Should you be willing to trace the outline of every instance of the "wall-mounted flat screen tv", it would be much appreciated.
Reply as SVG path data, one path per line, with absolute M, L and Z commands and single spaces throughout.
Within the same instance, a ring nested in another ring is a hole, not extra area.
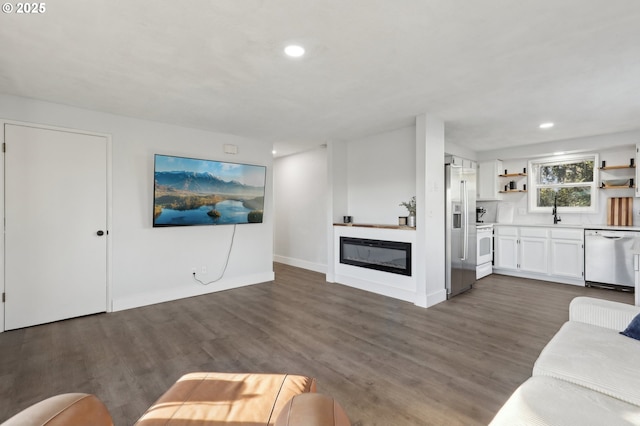
M 153 227 L 233 224 L 262 223 L 264 204 L 266 172 L 266 166 L 233 163 L 163 155 L 156 154 L 154 164 L 154 190 Z

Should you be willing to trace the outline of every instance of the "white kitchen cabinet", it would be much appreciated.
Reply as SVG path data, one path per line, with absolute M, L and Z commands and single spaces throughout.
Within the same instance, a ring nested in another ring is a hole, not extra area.
M 494 225 L 495 232 L 494 273 L 517 276 L 584 286 L 584 253 L 583 238 L 584 231 L 580 229 L 539 226 L 516 226 Z
M 518 270 L 518 228 L 514 227 L 500 227 L 495 228 L 494 237 L 494 241 L 495 245 L 494 250 L 494 258 L 495 268 L 499 268 L 514 271 Z
M 445 163 L 463 167 L 463 168 L 472 169 L 476 170 L 478 166 L 476 161 L 471 160 L 460 157 L 449 155 L 445 157 Z
M 571 229 L 551 229 L 551 256 L 550 261 L 551 269 L 550 273 L 555 276 L 577 279 L 584 279 L 584 231 Z
M 477 201 L 485 201 L 502 200 L 502 195 L 499 191 L 499 174 L 503 173 L 503 165 L 501 160 L 493 160 L 478 163 L 477 196 Z
M 519 241 L 519 269 L 524 272 L 530 272 L 544 274 L 548 273 L 548 247 L 549 245 L 548 230 L 544 228 L 520 228 L 519 231 L 520 236 Z

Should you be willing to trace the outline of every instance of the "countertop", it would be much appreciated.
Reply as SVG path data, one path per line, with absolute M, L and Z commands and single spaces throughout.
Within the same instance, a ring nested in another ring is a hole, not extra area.
M 640 226 L 612 226 L 608 225 L 588 224 L 564 224 L 560 223 L 554 225 L 553 223 L 545 224 L 517 223 L 493 223 L 494 226 L 502 226 L 525 227 L 535 227 L 558 228 L 586 229 L 605 230 L 634 231 L 640 231 Z M 487 225 L 487 223 L 483 223 L 482 225 Z
M 357 227 L 384 229 L 412 230 L 415 231 L 416 229 L 415 227 L 411 227 L 404 225 L 377 224 L 355 223 L 334 223 L 333 226 Z

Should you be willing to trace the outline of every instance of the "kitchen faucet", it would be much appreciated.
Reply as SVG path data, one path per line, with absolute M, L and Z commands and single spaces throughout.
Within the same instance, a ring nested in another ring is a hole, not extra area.
M 554 197 L 554 204 L 553 208 L 552 213 L 554 217 L 554 224 L 556 224 L 561 221 L 561 219 L 557 214 L 557 192 Z

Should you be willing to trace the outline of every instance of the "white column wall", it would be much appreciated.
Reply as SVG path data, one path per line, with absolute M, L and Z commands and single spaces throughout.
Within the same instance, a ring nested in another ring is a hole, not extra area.
M 353 216 L 355 223 L 370 223 L 398 225 L 398 216 L 408 216 L 407 210 L 398 204 L 408 200 L 416 194 L 415 177 L 415 128 L 411 126 L 405 128 L 378 134 L 348 142 L 348 203 L 349 215 Z
M 334 228 L 333 224 L 341 221 L 343 216 L 349 214 L 348 209 L 348 184 L 347 167 L 348 159 L 347 146 L 344 141 L 330 141 L 327 144 L 327 216 L 326 224 L 327 236 L 326 242 L 327 250 L 327 269 L 326 280 L 329 282 L 335 282 L 335 268 L 334 261 L 336 254 L 334 248 Z
M 444 230 L 445 216 L 444 169 L 444 123 L 437 118 L 425 114 L 417 117 L 415 134 L 416 142 L 416 184 L 417 202 L 416 255 L 418 267 L 416 275 L 417 285 L 416 300 L 415 304 L 422 307 L 429 307 L 446 300 L 445 275 L 445 234 Z

